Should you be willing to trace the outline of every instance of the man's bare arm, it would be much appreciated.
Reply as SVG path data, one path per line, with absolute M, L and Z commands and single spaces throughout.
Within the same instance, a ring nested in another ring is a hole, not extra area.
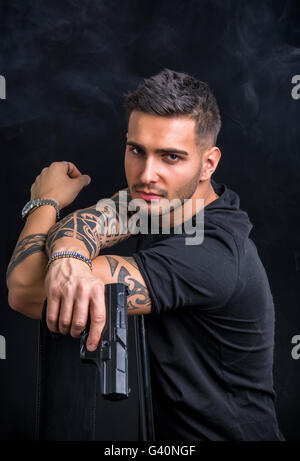
M 94 259 L 99 253 L 101 249 L 110 247 L 127 239 L 132 235 L 128 230 L 128 209 L 127 205 L 130 200 L 130 196 L 128 188 L 118 192 L 108 200 L 99 201 L 98 203 L 88 208 L 82 210 L 78 210 L 69 215 L 57 223 L 51 228 L 46 241 L 46 253 L 50 256 L 55 252 L 64 249 L 64 250 L 73 249 L 83 253 L 91 259 Z
M 39 295 L 43 293 L 42 289 L 36 291 L 35 287 L 41 287 L 45 280 L 47 260 L 46 244 L 48 247 L 48 253 L 55 251 L 55 246 L 59 242 L 64 250 L 71 249 L 83 253 L 92 259 L 96 257 L 101 248 L 112 246 L 130 237 L 130 233 L 126 233 L 127 225 L 127 200 L 129 200 L 129 194 L 120 194 L 121 202 L 120 204 L 118 191 L 111 199 L 115 204 L 115 208 L 108 206 L 104 209 L 96 205 L 70 214 L 55 224 L 55 209 L 51 206 L 44 206 L 32 211 L 26 220 L 24 228 L 20 235 L 7 269 L 6 278 L 9 291 L 9 303 L 11 307 L 31 317 L 38 317 L 36 310 L 38 306 Z
M 45 251 L 45 244 L 48 231 L 55 222 L 56 218 L 56 209 L 50 205 L 46 205 L 38 208 L 31 213 L 27 218 L 23 229 L 21 232 L 7 268 L 6 277 L 6 282 L 8 290 L 8 303 L 12 308 L 21 312 L 23 309 L 31 317 L 36 318 L 35 313 L 36 301 L 39 302 L 39 296 L 36 297 L 36 293 L 33 288 L 41 286 L 44 282 L 46 272 L 47 258 Z M 30 300 L 30 313 L 27 309 L 27 293 Z
M 30 256 L 37 253 L 44 252 L 47 235 L 46 233 L 39 233 L 37 234 L 32 234 L 28 235 L 17 242 L 17 243 L 6 271 L 6 278 L 8 279 L 12 271 L 23 262 Z M 45 262 L 46 260 L 46 254 L 45 256 Z
M 150 295 L 146 284 L 134 258 L 115 255 L 103 255 L 97 257 L 92 261 L 93 271 L 93 276 L 98 280 L 97 287 L 112 283 L 124 283 L 128 288 L 127 307 L 128 315 L 150 314 L 152 308 Z M 65 296 L 62 296 L 62 303 L 60 303 L 60 310 L 65 312 L 60 313 L 58 325 L 48 323 L 51 328 L 57 327 L 61 333 L 70 333 L 75 337 L 85 326 L 87 312 L 77 309 L 71 317 L 64 309 L 64 302 L 70 295 L 65 285 L 63 290 L 66 290 Z M 40 318 L 46 294 L 44 282 L 42 279 L 32 287 L 31 292 L 32 299 L 28 301 L 28 305 L 27 310 L 35 312 L 36 318 Z M 103 289 L 97 303 L 98 307 L 104 304 L 104 292 Z M 93 297 L 91 297 L 90 304 L 93 307 Z M 82 264 L 78 261 L 78 265 Z
M 47 254 L 51 253 L 57 242 L 61 239 L 67 237 L 72 243 L 72 245 L 83 244 L 87 251 L 91 259 L 95 258 L 101 249 L 112 246 L 128 238 L 132 235 L 126 231 L 127 227 L 127 214 L 125 215 L 127 204 L 127 200 L 131 200 L 128 193 L 125 200 L 121 194 L 122 201 L 119 205 L 118 199 L 119 191 L 110 198 L 115 204 L 116 208 L 115 210 L 107 206 L 102 212 L 96 204 L 87 208 L 73 212 L 53 225 L 55 214 L 51 206 L 38 209 L 33 211 L 27 220 L 23 230 L 20 235 L 10 261 L 7 268 L 6 277 L 8 279 L 12 272 L 19 266 L 29 257 L 37 253 L 43 253 L 42 262 L 45 264 L 41 267 L 36 267 L 39 273 L 43 273 L 44 266 L 47 261 Z M 30 275 L 32 267 L 25 267 L 29 270 L 24 271 L 24 283 L 26 280 L 26 275 Z M 42 229 L 41 233 L 34 233 L 29 230 Z

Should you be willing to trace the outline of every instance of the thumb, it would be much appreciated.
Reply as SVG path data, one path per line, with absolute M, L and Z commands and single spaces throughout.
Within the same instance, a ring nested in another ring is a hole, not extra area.
M 78 179 L 81 183 L 82 187 L 84 187 L 90 184 L 91 180 L 90 176 L 88 175 L 81 175 Z

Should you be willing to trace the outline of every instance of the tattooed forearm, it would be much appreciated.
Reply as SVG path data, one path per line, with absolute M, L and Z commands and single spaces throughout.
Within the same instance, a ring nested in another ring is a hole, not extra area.
M 40 233 L 42 234 L 32 234 L 27 236 L 18 242 L 16 246 L 8 266 L 6 274 L 6 278 L 8 278 L 14 268 L 24 261 L 27 257 L 35 253 L 44 252 L 45 248 L 45 244 L 47 236 L 47 234 Z
M 115 194 L 110 200 L 114 206 L 106 205 L 105 201 L 92 207 L 74 212 L 63 219 L 53 226 L 49 232 L 46 244 L 46 251 L 49 257 L 53 253 L 56 242 L 61 238 L 66 237 L 74 238 L 84 243 L 85 246 L 91 259 L 94 259 L 99 253 L 101 249 L 109 247 L 129 238 L 131 235 L 127 230 L 127 204 L 130 199 L 129 193 L 127 190 L 123 195 Z
M 123 283 L 127 285 L 129 290 L 129 294 L 127 298 L 127 306 L 128 310 L 138 310 L 151 308 L 151 299 L 149 295 L 148 289 L 145 283 L 142 283 L 136 279 L 136 277 L 121 262 L 115 258 L 111 256 L 105 256 L 110 266 L 111 274 L 115 278 L 117 283 Z M 133 266 L 133 268 L 138 269 L 135 259 L 131 257 L 121 257 Z
M 78 240 L 84 243 L 91 257 L 93 257 L 99 253 L 100 243 L 97 238 L 97 235 L 95 231 L 97 219 L 99 218 L 99 214 L 93 207 L 83 210 L 79 210 L 65 217 L 54 225 L 49 232 L 46 244 L 46 251 L 49 257 L 53 253 L 53 249 L 56 241 L 64 237 L 76 238 Z

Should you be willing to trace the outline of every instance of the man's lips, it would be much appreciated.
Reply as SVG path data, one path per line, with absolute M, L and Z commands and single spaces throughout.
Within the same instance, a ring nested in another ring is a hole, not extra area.
M 160 199 L 162 196 L 153 192 L 148 193 L 148 192 L 141 191 L 137 191 L 139 197 L 145 200 L 147 200 Z

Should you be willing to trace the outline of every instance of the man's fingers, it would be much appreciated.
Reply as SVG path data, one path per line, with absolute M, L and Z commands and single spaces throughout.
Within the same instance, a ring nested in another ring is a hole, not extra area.
M 87 185 L 91 182 L 91 180 L 90 176 L 86 175 L 83 175 L 75 165 L 74 163 L 70 162 L 68 162 L 69 166 L 68 168 L 67 162 L 65 165 L 66 165 L 66 172 L 67 172 L 69 177 L 74 178 L 80 178 L 80 183 L 81 183 L 83 187 Z M 68 171 L 69 168 L 69 172 Z
M 81 334 L 86 327 L 89 311 L 90 313 L 90 332 L 88 337 L 87 346 L 88 350 L 95 350 L 99 343 L 102 331 L 105 325 L 106 317 L 104 293 L 104 285 L 98 279 L 81 277 L 76 277 L 61 284 L 52 281 L 46 277 L 47 311 L 46 319 L 49 330 L 54 333 L 71 334 L 72 337 L 79 338 Z
M 61 296 L 60 310 L 58 324 L 59 332 L 63 334 L 67 334 L 69 333 L 72 320 L 73 313 L 74 297 L 74 290 L 71 283 L 67 281 L 63 288 L 63 292 Z
M 48 327 L 51 332 L 56 333 L 58 332 L 58 320 L 60 308 L 60 293 L 57 289 L 53 289 L 49 295 L 47 297 L 47 301 L 46 322 Z
M 106 321 L 106 313 L 104 295 L 104 290 L 100 285 L 97 289 L 98 292 L 97 295 L 92 296 L 90 300 L 89 310 L 90 314 L 90 329 L 87 341 L 87 350 L 94 351 L 97 347 L 100 341 L 101 335 L 105 325 Z
M 68 161 L 69 167 L 69 173 L 68 171 L 68 167 L 67 163 L 65 163 L 66 171 L 70 177 L 75 178 L 81 175 L 81 173 L 77 167 L 76 167 L 74 163 Z
M 77 295 L 74 301 L 72 321 L 70 333 L 73 338 L 79 338 L 81 333 L 85 329 L 88 318 L 89 306 L 89 297 L 85 294 L 82 293 Z

